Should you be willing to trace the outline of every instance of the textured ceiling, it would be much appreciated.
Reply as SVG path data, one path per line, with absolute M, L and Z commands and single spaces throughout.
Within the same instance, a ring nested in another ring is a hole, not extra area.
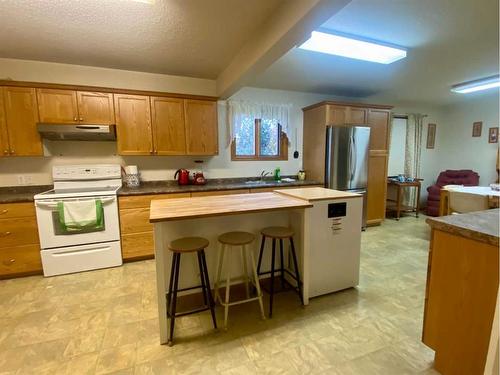
M 25 59 L 85 65 L 215 79 L 258 27 L 285 0 L 155 0 L 152 4 L 129 0 L 0 0 L 0 57 Z
M 255 80 L 254 86 L 356 97 L 383 103 L 403 105 L 444 105 L 463 99 L 463 95 L 450 93 L 450 85 L 498 73 L 499 57 L 498 0 L 354 0 L 322 26 L 325 28 L 403 46 L 409 49 L 407 58 L 389 65 L 377 64 L 316 53 L 295 48 L 287 53 Z

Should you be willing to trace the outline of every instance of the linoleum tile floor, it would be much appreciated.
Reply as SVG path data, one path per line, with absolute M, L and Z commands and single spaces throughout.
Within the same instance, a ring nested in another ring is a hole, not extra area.
M 228 330 L 213 331 L 209 313 L 180 317 L 176 325 L 176 342 L 173 348 L 159 344 L 154 260 L 126 264 L 122 267 L 48 278 L 38 276 L 0 281 L 0 374 L 324 374 L 437 374 L 432 368 L 434 353 L 421 343 L 429 232 L 424 218 L 404 217 L 399 222 L 388 219 L 379 227 L 369 228 L 362 236 L 361 277 L 359 287 L 310 300 L 310 306 L 301 307 L 297 296 L 291 292 L 276 295 L 273 319 L 260 320 L 257 303 L 235 306 L 230 309 Z M 218 322 L 222 325 L 222 309 L 218 307 Z

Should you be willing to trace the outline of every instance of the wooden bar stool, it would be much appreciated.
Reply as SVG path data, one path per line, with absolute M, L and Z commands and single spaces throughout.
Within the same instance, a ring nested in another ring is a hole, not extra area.
M 215 313 L 215 304 L 212 296 L 204 249 L 210 244 L 207 239 L 199 237 L 187 237 L 174 240 L 168 246 L 169 250 L 173 252 L 171 271 L 168 292 L 166 297 L 167 309 L 167 318 L 170 318 L 170 329 L 168 333 L 167 345 L 172 346 L 173 344 L 175 320 L 178 317 L 208 310 L 212 311 L 211 312 L 214 328 L 217 328 Z M 178 287 L 181 254 L 186 253 L 192 253 L 197 252 L 198 263 L 201 281 L 201 285 L 180 289 Z M 183 291 L 197 289 L 202 288 L 204 302 L 204 306 L 197 309 L 181 313 L 177 313 L 176 309 L 177 301 L 177 293 Z
M 300 280 L 300 277 L 296 253 L 293 240 L 294 232 L 291 228 L 283 227 L 267 227 L 261 230 L 262 240 L 259 255 L 257 270 L 258 275 L 271 274 L 270 287 L 268 291 L 270 295 L 269 310 L 269 317 L 272 317 L 274 291 L 275 260 L 276 240 L 279 240 L 280 246 L 280 268 L 281 290 L 278 292 L 286 291 L 285 284 L 287 284 L 298 292 L 302 305 L 303 301 L 302 284 Z M 271 270 L 266 272 L 260 272 L 266 237 L 272 239 L 272 247 Z M 290 242 L 290 248 L 295 271 L 293 275 L 289 270 L 284 268 L 284 259 L 283 240 L 288 238 Z M 292 286 L 285 278 L 285 273 L 286 273 L 297 282 L 297 287 Z
M 224 309 L 224 328 L 227 329 L 228 311 L 230 306 L 249 302 L 257 300 L 259 301 L 262 319 L 265 319 L 262 296 L 253 253 L 250 249 L 250 258 L 253 277 L 257 293 L 257 297 L 250 297 L 249 284 L 249 280 L 247 262 L 248 256 L 247 245 L 253 242 L 255 237 L 252 233 L 237 231 L 233 232 L 226 232 L 218 237 L 221 247 L 219 253 L 219 257 L 215 287 L 215 300 L 219 300 Z M 231 256 L 232 250 L 236 247 L 241 247 L 241 254 L 244 274 L 243 279 L 246 290 L 246 299 L 239 300 L 234 302 L 230 302 L 231 270 Z M 225 299 L 224 302 L 219 293 L 220 282 L 223 264 L 226 256 L 226 266 Z M 226 249 L 230 249 L 227 253 L 227 258 L 226 255 Z

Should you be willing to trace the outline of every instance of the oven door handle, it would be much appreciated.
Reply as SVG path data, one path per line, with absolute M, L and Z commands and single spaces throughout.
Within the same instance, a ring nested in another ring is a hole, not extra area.
M 36 201 L 35 204 L 37 207 L 46 208 L 56 208 L 58 203 L 59 202 L 52 202 Z M 104 204 L 111 202 L 115 200 L 115 197 L 110 197 L 112 198 L 100 198 L 101 203 Z M 71 200 L 69 201 L 75 201 L 75 199 Z M 80 199 L 76 199 L 77 201 Z

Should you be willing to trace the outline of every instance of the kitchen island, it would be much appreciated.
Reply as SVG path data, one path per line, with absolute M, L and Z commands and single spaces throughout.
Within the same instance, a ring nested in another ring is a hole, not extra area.
M 499 283 L 499 209 L 464 214 L 452 215 L 436 218 L 428 218 L 427 222 L 431 227 L 431 242 L 430 246 L 422 341 L 435 351 L 435 367 L 441 374 L 483 374 L 487 362 L 488 350 L 491 346 L 490 339 L 497 341 L 492 345 L 498 345 L 498 327 L 493 326 Z M 496 339 L 491 335 L 496 332 Z
M 172 254 L 167 248 L 168 243 L 177 238 L 187 236 L 202 236 L 210 241 L 206 254 L 210 278 L 214 281 L 217 247 L 217 237 L 224 232 L 242 230 L 259 235 L 261 229 L 267 226 L 288 226 L 294 228 L 299 267 L 302 275 L 304 304 L 308 304 L 310 295 L 309 280 L 311 276 L 309 261 L 311 250 L 310 232 L 314 224 L 311 220 L 311 213 L 309 209 L 314 207 L 314 196 L 302 196 L 299 188 L 295 193 L 288 191 L 286 195 L 278 191 L 274 192 L 172 199 L 151 201 L 150 222 L 154 224 L 155 255 L 156 263 L 158 306 L 160 329 L 160 340 L 163 345 L 167 340 L 166 292 L 168 284 Z M 196 257 L 194 256 L 183 261 L 179 283 L 180 289 L 199 284 Z M 320 188 L 315 188 L 317 194 L 324 190 L 331 193 L 327 199 L 343 200 L 354 197 L 357 204 L 353 206 L 357 218 L 354 222 L 358 232 L 361 232 L 361 222 L 362 200 L 360 195 Z M 241 274 L 241 265 L 235 259 L 231 266 L 233 276 Z M 262 269 L 269 269 L 270 257 L 263 256 Z M 316 199 L 326 199 L 324 195 Z M 252 247 L 257 248 L 257 243 Z

